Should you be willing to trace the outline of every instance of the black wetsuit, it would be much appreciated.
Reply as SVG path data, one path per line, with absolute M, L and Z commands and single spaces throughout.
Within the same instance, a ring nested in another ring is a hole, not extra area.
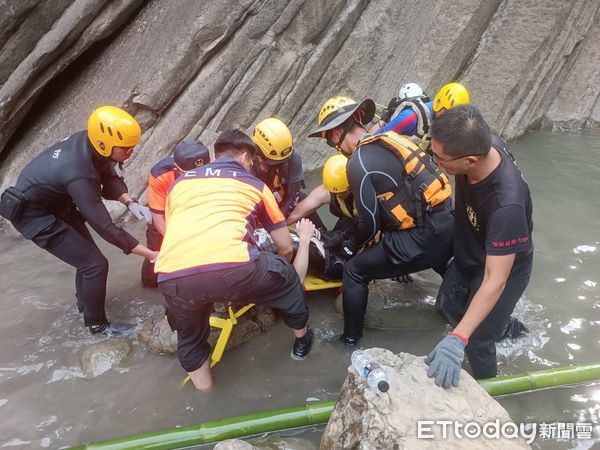
M 454 267 L 444 279 L 438 295 L 438 308 L 453 325 L 459 322 L 482 283 L 487 255 L 503 255 L 516 254 L 514 263 L 502 294 L 492 310 L 471 336 L 466 352 L 475 378 L 495 377 L 497 373 L 496 349 L 495 342 L 500 340 L 506 332 L 506 326 L 517 302 L 528 284 L 533 265 L 532 220 L 532 205 L 529 188 L 506 146 L 497 138 L 492 143 L 502 157 L 501 163 L 491 174 L 478 183 L 469 185 L 465 175 L 456 175 L 456 233 L 454 249 Z
M 432 268 L 442 275 L 452 254 L 454 222 L 451 210 L 451 200 L 449 199 L 435 207 L 425 217 L 422 224 L 413 228 L 396 231 L 384 231 L 380 242 L 357 254 L 345 264 L 343 279 L 344 336 L 351 339 L 359 339 L 362 335 L 364 316 L 367 304 L 368 284 L 372 279 L 387 279 Z M 368 243 L 382 227 L 382 208 L 378 201 L 377 195 L 392 191 L 398 186 L 405 185 L 404 170 L 401 162 L 394 153 L 375 142 L 358 148 L 349 160 L 347 166 L 347 173 L 350 185 L 355 201 L 358 214 L 351 239 L 355 247 L 361 247 Z
M 108 262 L 96 245 L 84 222 L 89 223 L 102 238 L 128 253 L 138 244 L 138 240 L 114 224 L 101 199 L 116 200 L 129 189 L 115 171 L 113 161 L 98 154 L 89 143 L 86 131 L 80 131 L 55 144 L 38 155 L 20 173 L 15 187 L 27 196 L 27 201 L 20 217 L 12 222 L 16 229 L 43 249 L 76 268 L 76 289 L 78 306 L 84 309 L 85 326 L 102 324 L 107 322 L 104 308 Z

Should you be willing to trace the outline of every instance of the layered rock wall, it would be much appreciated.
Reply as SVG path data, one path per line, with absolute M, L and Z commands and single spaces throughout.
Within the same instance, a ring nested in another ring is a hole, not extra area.
M 442 84 L 454 80 L 466 83 L 476 103 L 497 132 L 510 139 L 537 125 L 573 130 L 600 123 L 600 2 L 596 0 L 555 1 L 547 0 L 377 0 L 206 0 L 152 1 L 32 0 L 17 2 L 3 0 L 0 9 L 0 188 L 12 184 L 22 167 L 43 148 L 84 126 L 90 110 L 105 103 L 123 106 L 137 117 L 144 130 L 143 141 L 126 165 L 125 179 L 134 195 L 144 194 L 147 170 L 183 137 L 198 137 L 210 146 L 220 131 L 236 126 L 249 132 L 257 121 L 274 114 L 289 124 L 308 170 L 318 167 L 332 152 L 322 141 L 305 139 L 323 102 L 332 95 L 344 94 L 358 99 L 369 96 L 385 104 L 403 82 L 417 81 L 432 95 Z

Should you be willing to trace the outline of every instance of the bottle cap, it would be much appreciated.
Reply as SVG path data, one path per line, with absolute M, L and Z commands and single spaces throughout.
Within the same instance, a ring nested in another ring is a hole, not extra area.
M 378 389 L 382 392 L 386 392 L 389 390 L 389 386 L 388 382 L 381 380 L 378 384 Z

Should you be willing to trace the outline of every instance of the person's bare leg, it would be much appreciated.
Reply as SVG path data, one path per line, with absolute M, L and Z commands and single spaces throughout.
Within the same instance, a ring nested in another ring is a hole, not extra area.
M 307 331 L 307 326 L 306 326 L 302 329 L 292 329 L 292 330 L 294 337 L 299 338 L 301 338 L 306 335 Z
M 207 359 L 202 365 L 201 367 L 192 372 L 188 373 L 189 376 L 196 389 L 202 392 L 208 392 L 212 388 L 213 384 L 212 374 L 210 368 L 210 359 Z

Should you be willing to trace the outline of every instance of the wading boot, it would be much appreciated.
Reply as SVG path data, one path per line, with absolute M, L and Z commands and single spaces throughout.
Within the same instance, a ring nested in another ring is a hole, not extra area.
M 304 360 L 310 351 L 312 346 L 314 333 L 313 333 L 312 329 L 308 328 L 306 333 L 303 337 L 299 338 L 295 338 L 293 348 L 290 357 L 295 360 Z
M 92 325 L 89 327 L 91 334 L 101 334 L 105 335 L 109 337 L 125 337 L 132 333 L 136 327 L 136 324 L 122 323 L 105 323 L 97 325 Z

